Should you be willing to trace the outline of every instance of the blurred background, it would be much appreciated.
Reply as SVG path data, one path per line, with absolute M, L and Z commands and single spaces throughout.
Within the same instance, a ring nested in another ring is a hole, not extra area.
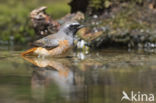
M 61 17 L 70 12 L 70 8 L 67 3 L 70 1 L 68 0 L 0 0 L 0 44 L 5 44 L 10 45 L 12 42 L 18 44 L 22 44 L 27 42 L 31 40 L 35 37 L 35 34 L 33 29 L 31 26 L 29 15 L 32 10 L 41 6 L 47 6 L 48 8 L 47 12 L 50 16 L 51 14 L 53 19 L 54 17 L 55 19 Z
M 32 27 L 32 23 L 29 16 L 31 11 L 41 6 L 46 6 L 48 7 L 46 11 L 48 15 L 50 15 L 54 20 L 59 19 L 70 13 L 75 13 L 79 11 L 85 14 L 85 18 L 82 22 L 89 28 L 91 28 L 90 33 L 100 31 L 97 35 L 86 36 L 80 34 L 81 38 L 87 41 L 87 45 L 90 45 L 94 47 L 100 47 L 113 46 L 113 45 L 117 46 L 136 47 L 150 47 L 155 47 L 156 39 L 156 35 L 155 37 L 156 32 L 155 28 L 156 28 L 156 0 L 0 0 L 0 44 L 4 45 L 23 44 L 27 43 L 36 39 L 36 35 Z

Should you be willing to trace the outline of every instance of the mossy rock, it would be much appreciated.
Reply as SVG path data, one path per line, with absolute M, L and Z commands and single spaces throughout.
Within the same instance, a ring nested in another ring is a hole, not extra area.
M 87 25 L 87 29 L 84 28 L 78 31 L 78 33 L 79 37 L 87 42 L 85 45 L 87 45 L 91 47 L 92 48 L 115 47 L 113 46 L 118 47 L 137 48 L 156 47 L 156 30 L 155 32 L 156 24 L 156 20 L 153 18 L 156 18 L 155 11 L 150 9 L 146 7 L 138 7 L 137 5 L 133 4 L 129 6 L 128 5 L 130 4 L 124 4 L 124 8 L 122 4 L 120 8 L 117 8 L 109 14 L 105 15 L 99 15 L 101 16 L 95 15 L 86 17 L 86 19 L 83 23 L 85 24 L 83 25 Z

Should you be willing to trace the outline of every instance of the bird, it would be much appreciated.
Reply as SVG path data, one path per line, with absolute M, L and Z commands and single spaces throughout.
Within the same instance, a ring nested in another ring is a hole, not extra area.
M 23 56 L 31 53 L 35 54 L 39 56 L 59 56 L 65 53 L 71 48 L 73 47 L 74 37 L 74 36 L 78 30 L 84 27 L 84 26 L 79 23 L 80 22 L 74 21 L 67 21 L 67 22 L 63 24 L 60 28 L 60 29 L 57 33 L 53 34 L 51 34 L 38 40 L 33 43 L 35 45 L 33 46 L 38 46 L 36 47 L 35 47 L 26 51 L 22 53 Z

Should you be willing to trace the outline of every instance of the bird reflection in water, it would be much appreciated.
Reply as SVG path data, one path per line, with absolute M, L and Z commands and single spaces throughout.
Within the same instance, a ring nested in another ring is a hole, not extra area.
M 43 98 L 45 97 L 45 93 L 47 90 L 47 88 L 51 88 L 55 85 L 56 86 L 54 90 L 54 88 L 51 90 L 59 91 L 61 95 L 67 99 L 71 99 L 71 95 L 72 95 L 72 99 L 74 99 L 74 96 L 71 94 L 76 91 L 74 90 L 79 90 L 74 88 L 81 88 L 79 84 L 81 84 L 83 77 L 78 76 L 74 71 L 72 64 L 68 58 L 65 59 L 61 58 L 45 58 L 29 57 L 23 57 L 24 59 L 33 64 L 33 70 L 31 83 L 32 93 L 33 98 L 34 98 L 40 101 L 44 100 Z M 55 91 L 50 91 L 53 92 Z M 55 90 L 56 89 L 58 90 Z M 40 100 L 41 99 L 43 100 Z

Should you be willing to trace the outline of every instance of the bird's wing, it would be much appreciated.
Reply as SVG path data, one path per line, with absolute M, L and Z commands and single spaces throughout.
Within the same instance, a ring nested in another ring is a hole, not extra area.
M 35 46 L 47 48 L 54 48 L 58 46 L 59 45 L 59 41 L 56 39 L 57 35 L 53 34 L 54 35 L 49 35 L 34 42 L 33 45 Z

